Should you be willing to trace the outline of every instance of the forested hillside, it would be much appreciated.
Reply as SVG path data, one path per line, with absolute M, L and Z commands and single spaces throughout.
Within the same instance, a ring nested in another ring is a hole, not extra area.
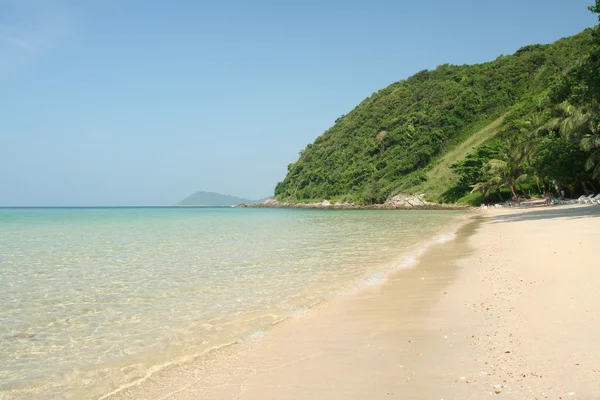
M 298 160 L 288 166 L 288 175 L 276 186 L 275 195 L 280 200 L 301 202 L 312 200 L 329 199 L 367 204 L 378 203 L 398 193 L 425 193 L 429 200 L 444 202 L 473 201 L 472 190 L 479 200 L 511 191 L 542 191 L 560 186 L 575 192 L 594 186 L 592 155 L 594 144 L 585 145 L 581 140 L 597 131 L 597 107 L 593 85 L 600 73 L 597 67 L 600 38 L 597 27 L 547 45 L 529 45 L 508 56 L 502 56 L 488 63 L 462 66 L 442 65 L 431 71 L 422 71 L 405 80 L 394 83 L 367 98 L 353 110 L 337 119 L 334 125 L 301 152 Z M 598 11 L 598 3 L 590 10 Z

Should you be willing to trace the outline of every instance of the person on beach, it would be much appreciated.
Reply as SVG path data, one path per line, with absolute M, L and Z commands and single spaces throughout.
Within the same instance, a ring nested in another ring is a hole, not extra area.
M 545 194 L 545 205 L 550 205 L 552 196 L 551 192 L 547 191 Z

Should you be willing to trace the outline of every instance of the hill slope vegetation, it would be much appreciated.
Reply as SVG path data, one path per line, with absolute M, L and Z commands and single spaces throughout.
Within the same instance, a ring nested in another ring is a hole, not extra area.
M 299 202 L 326 199 L 367 204 L 379 203 L 398 193 L 425 193 L 428 200 L 455 203 L 475 189 L 481 201 L 488 196 L 530 187 L 542 192 L 548 187 L 566 186 L 574 192 L 578 183 L 592 182 L 592 173 L 583 164 L 590 153 L 581 148 L 580 142 L 587 133 L 568 135 L 555 126 L 568 117 L 567 113 L 559 114 L 558 108 L 572 107 L 571 113 L 586 116 L 588 125 L 595 120 L 595 105 L 577 95 L 576 86 L 581 84 L 583 74 L 573 72 L 590 60 L 600 41 L 597 27 L 547 45 L 525 46 L 512 55 L 499 57 L 491 62 L 474 65 L 441 65 L 432 71 L 424 70 L 403 81 L 396 82 L 370 96 L 349 113 L 338 118 L 334 125 L 301 151 L 299 159 L 288 166 L 287 177 L 274 188 L 277 200 Z M 577 156 L 583 160 L 578 178 L 558 182 L 558 178 L 533 169 L 541 156 L 540 146 L 545 142 L 546 150 L 571 152 L 573 146 L 581 152 Z M 509 178 L 497 178 L 508 164 L 507 157 L 514 152 L 523 154 Z M 560 146 L 554 150 L 548 149 L 559 142 Z

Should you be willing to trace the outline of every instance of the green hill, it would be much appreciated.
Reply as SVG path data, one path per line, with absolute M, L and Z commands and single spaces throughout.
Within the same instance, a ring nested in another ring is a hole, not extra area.
M 379 203 L 398 193 L 425 193 L 428 201 L 453 202 L 471 190 L 463 184 L 457 193 L 460 179 L 451 167 L 476 149 L 497 139 L 508 144 L 508 131 L 513 130 L 533 113 L 546 110 L 545 119 L 549 119 L 552 105 L 548 99 L 552 86 L 589 54 L 593 44 L 593 29 L 588 29 L 577 35 L 559 40 L 553 44 L 525 46 L 512 55 L 502 56 L 493 61 L 475 65 L 442 65 L 431 71 L 421 71 L 407 79 L 392 84 L 364 100 L 353 110 L 337 119 L 334 125 L 301 151 L 299 159 L 288 166 L 287 177 L 274 188 L 277 200 L 299 202 L 324 199 L 362 203 Z

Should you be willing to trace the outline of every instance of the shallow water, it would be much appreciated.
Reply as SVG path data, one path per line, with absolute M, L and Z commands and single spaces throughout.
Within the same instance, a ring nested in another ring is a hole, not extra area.
M 204 208 L 98 208 L 0 209 L 0 398 L 29 398 L 96 397 L 148 376 L 165 365 L 198 355 L 224 344 L 251 339 L 276 322 L 300 314 L 314 303 L 384 280 L 387 270 L 411 265 L 426 241 L 443 240 L 455 228 L 451 226 L 460 212 L 442 211 L 386 211 Z

